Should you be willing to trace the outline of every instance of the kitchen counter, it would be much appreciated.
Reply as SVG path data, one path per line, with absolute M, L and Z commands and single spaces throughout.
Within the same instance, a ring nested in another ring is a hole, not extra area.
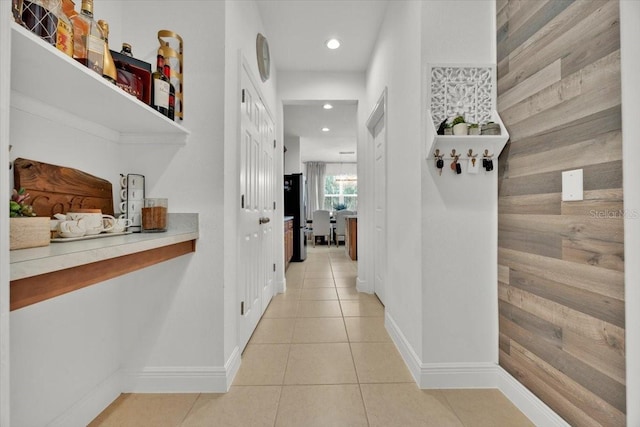
M 199 237 L 198 226 L 198 214 L 180 213 L 168 213 L 168 230 L 160 233 L 136 233 L 85 240 L 54 243 L 44 247 L 15 250 L 10 252 L 11 310 L 15 309 L 93 284 L 191 252 L 195 252 L 195 240 Z

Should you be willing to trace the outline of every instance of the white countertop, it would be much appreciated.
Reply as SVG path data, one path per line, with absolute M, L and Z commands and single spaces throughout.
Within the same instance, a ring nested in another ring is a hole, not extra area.
M 44 247 L 15 250 L 10 252 L 10 281 L 61 270 L 121 256 L 144 251 L 196 239 L 199 237 L 198 220 L 198 213 L 168 213 L 168 231 L 156 233 L 137 233 L 86 240 L 54 243 Z

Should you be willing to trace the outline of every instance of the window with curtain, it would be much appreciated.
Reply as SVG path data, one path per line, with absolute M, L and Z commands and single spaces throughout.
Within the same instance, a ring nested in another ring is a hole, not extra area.
M 357 211 L 357 175 L 347 174 L 345 175 L 326 175 L 324 179 L 324 198 L 323 209 L 331 211 L 341 210 L 345 209 L 353 211 Z

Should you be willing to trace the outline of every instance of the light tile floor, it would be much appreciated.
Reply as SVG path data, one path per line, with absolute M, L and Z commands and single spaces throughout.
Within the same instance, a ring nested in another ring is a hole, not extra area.
M 356 292 L 355 288 L 357 265 L 346 256 L 343 248 L 318 247 L 309 249 L 307 261 L 300 263 L 292 263 L 287 272 L 287 292 L 274 297 L 243 353 L 241 367 L 229 392 L 224 394 L 123 394 L 93 421 L 89 426 L 151 426 L 155 427 L 192 426 L 319 426 L 324 427 L 393 426 L 466 426 L 509 427 L 534 425 L 498 390 L 419 390 L 384 327 L 384 308 L 375 296 Z

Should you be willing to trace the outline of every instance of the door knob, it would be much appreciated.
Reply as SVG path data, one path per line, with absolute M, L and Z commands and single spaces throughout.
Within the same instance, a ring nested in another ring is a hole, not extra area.
M 259 219 L 259 224 L 265 224 L 270 222 L 270 218 L 266 217 L 262 217 L 260 218 Z

